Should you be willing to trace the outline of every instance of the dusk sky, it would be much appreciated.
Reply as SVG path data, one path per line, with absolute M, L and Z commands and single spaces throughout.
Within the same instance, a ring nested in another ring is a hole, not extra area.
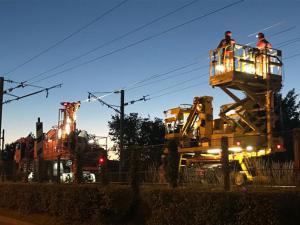
M 282 48 L 284 60 L 284 68 L 283 95 L 293 88 L 300 94 L 300 75 L 297 67 L 300 61 L 300 0 L 199 0 L 193 4 L 143 29 L 92 53 L 43 75 L 29 82 L 40 81 L 33 84 L 47 87 L 63 82 L 62 88 L 49 91 L 49 97 L 44 93 L 3 105 L 3 127 L 6 132 L 6 144 L 35 131 L 35 122 L 39 116 L 44 124 L 44 133 L 57 123 L 60 102 L 86 100 L 88 91 L 112 91 L 125 88 L 125 101 L 135 100 L 149 94 L 154 99 L 144 102 L 138 102 L 125 108 L 125 113 L 137 112 L 142 116 L 146 116 L 163 118 L 163 111 L 183 103 L 192 103 L 194 96 L 210 95 L 214 97 L 214 115 L 218 114 L 220 105 L 233 101 L 217 88 L 212 88 L 208 82 L 208 51 L 216 47 L 224 35 L 224 31 L 231 30 L 237 43 L 245 44 L 251 42 L 256 43 L 256 36 L 251 34 L 264 30 L 267 39 L 277 48 L 283 42 L 288 43 Z M 0 0 L 0 72 L 5 78 L 21 82 L 50 69 L 122 35 L 186 4 L 194 0 L 130 0 L 98 21 L 39 57 L 10 73 L 12 69 L 66 37 L 121 2 L 121 0 Z M 114 112 L 96 101 L 91 103 L 83 102 L 78 112 L 78 128 L 102 136 L 108 136 L 108 121 Z M 38 81 L 43 77 L 55 74 L 82 63 L 109 53 L 188 21 L 235 2 L 238 4 L 180 27 L 157 37 L 101 58 L 90 63 L 59 74 L 48 79 Z M 135 83 L 154 75 L 168 72 L 174 69 L 196 62 L 195 64 L 173 73 L 151 80 L 151 84 L 129 90 Z M 119 95 L 112 94 L 102 100 L 115 105 L 119 105 Z M 40 89 L 25 87 L 11 93 L 20 96 Z M 5 89 L 14 85 L 5 83 Z M 4 100 L 12 98 L 5 95 Z

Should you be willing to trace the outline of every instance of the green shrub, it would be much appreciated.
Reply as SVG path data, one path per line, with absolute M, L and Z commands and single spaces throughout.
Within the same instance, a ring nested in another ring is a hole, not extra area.
M 71 224 L 85 222 L 95 224 L 101 223 L 110 224 L 120 223 L 127 215 L 129 210 L 132 197 L 132 192 L 130 188 L 126 187 L 100 187 L 96 185 L 71 185 L 21 184 L 0 184 L 0 207 L 18 211 L 19 212 L 24 214 L 37 213 L 46 213 L 52 216 L 57 216 L 61 218 L 65 221 L 65 224 Z
M 102 224 L 159 225 L 295 225 L 299 223 L 300 219 L 300 191 L 276 191 L 269 189 L 258 191 L 239 192 L 239 191 L 232 192 L 212 191 L 202 190 L 196 187 L 190 188 L 180 188 L 174 189 L 151 187 L 141 189 L 140 197 L 136 203 L 135 212 L 132 212 L 132 207 L 133 193 L 131 188 L 127 186 L 106 185 L 105 187 L 97 185 L 68 185 L 46 184 L 24 184 L 4 183 L 0 185 L 0 208 L 4 208 L 24 214 L 40 213 L 59 218 L 63 221 L 63 224 L 86 224 L 93 225 Z
M 195 189 L 178 189 L 176 190 L 154 190 L 144 193 L 144 198 L 147 204 L 150 208 L 151 215 L 148 215 L 147 225 L 172 225 L 176 224 L 185 225 L 256 225 L 288 225 L 297 224 L 300 220 L 298 211 L 300 206 L 300 192 L 283 192 L 259 193 L 251 192 L 247 193 L 237 192 L 214 192 L 198 191 Z

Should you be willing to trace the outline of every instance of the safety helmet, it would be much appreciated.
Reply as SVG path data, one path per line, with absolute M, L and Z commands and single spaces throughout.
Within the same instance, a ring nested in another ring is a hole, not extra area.
M 225 34 L 225 36 L 231 36 L 232 32 L 230 31 L 226 31 Z
M 259 32 L 256 37 L 259 38 L 264 38 L 264 34 L 260 32 Z

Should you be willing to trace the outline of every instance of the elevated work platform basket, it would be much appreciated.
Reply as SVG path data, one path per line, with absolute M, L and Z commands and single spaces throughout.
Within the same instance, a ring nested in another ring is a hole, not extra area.
M 259 50 L 259 49 L 244 45 L 235 44 L 235 45 L 231 47 L 229 52 L 226 48 L 215 49 L 210 51 L 210 85 L 214 86 L 225 87 L 240 90 L 240 85 L 246 85 L 254 91 L 261 91 L 266 89 L 268 84 L 273 91 L 280 91 L 282 79 L 282 55 L 280 50 L 272 49 Z

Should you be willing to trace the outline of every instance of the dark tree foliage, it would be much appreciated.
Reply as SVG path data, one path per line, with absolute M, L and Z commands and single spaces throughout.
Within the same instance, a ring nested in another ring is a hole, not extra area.
M 10 143 L 12 144 L 6 144 L 4 149 L 5 150 L 1 151 L 1 160 L 0 167 L 2 180 L 6 180 L 11 181 L 14 179 L 14 157 L 16 145 L 15 143 Z
M 124 150 L 125 168 L 128 168 L 128 164 L 130 156 L 129 150 L 130 146 L 136 145 L 143 148 L 141 152 L 141 161 L 144 167 L 152 165 L 158 166 L 160 163 L 160 159 L 163 149 L 160 145 L 164 143 L 164 131 L 165 133 L 164 125 L 161 119 L 155 118 L 153 121 L 149 118 L 144 118 L 140 117 L 137 113 L 132 113 L 128 115 L 125 115 L 124 122 Z M 120 119 L 119 115 L 113 115 L 111 119 L 108 124 L 109 126 L 109 134 L 113 140 L 116 144 L 115 148 L 116 154 L 119 154 L 118 143 L 119 145 L 120 131 Z
M 178 181 L 178 173 L 179 157 L 177 143 L 175 140 L 170 140 L 169 142 L 168 140 L 167 147 L 169 152 L 167 160 L 167 171 L 168 181 L 171 187 L 173 188 L 177 187 Z
M 293 89 L 288 92 L 286 96 L 284 97 L 280 94 L 275 95 L 274 104 L 274 109 L 277 116 L 276 121 L 275 131 L 283 137 L 284 141 L 284 145 L 286 152 L 277 155 L 277 159 L 289 160 L 293 158 L 293 135 L 291 131 L 295 128 L 300 128 L 300 102 L 298 99 L 299 95 L 295 93 L 295 89 Z

